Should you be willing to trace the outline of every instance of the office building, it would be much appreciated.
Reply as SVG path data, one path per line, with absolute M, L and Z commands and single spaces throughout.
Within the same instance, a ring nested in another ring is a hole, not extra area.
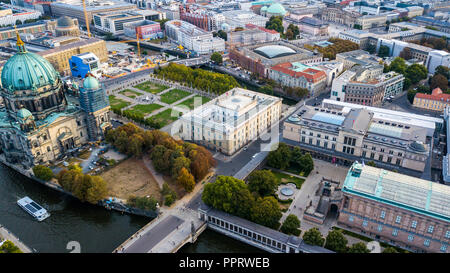
M 355 161 L 365 162 L 374 161 L 376 165 L 389 169 L 395 169 L 416 176 L 431 175 L 430 170 L 425 168 L 430 159 L 430 142 L 436 130 L 436 123 L 444 123 L 439 119 L 384 109 L 325 99 L 321 105 L 316 107 L 305 105 L 301 107 L 285 120 L 283 126 L 283 141 L 291 145 L 299 146 L 303 149 L 308 151 L 315 157 L 337 163 L 348 165 Z

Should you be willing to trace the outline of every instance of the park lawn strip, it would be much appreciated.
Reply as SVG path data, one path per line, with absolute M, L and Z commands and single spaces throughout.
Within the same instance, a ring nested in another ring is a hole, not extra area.
M 135 86 L 133 87 L 143 91 L 148 92 L 153 94 L 157 94 L 169 88 L 169 87 L 159 84 L 148 81 L 143 83 L 142 83 Z
M 184 105 L 185 106 L 189 107 L 190 110 L 194 109 L 194 103 L 196 98 L 201 98 L 201 104 L 204 104 L 211 100 L 211 99 L 206 97 L 200 96 L 194 96 L 184 101 L 177 105 L 178 106 Z
M 127 89 L 123 90 L 118 93 L 128 97 L 133 98 L 133 99 L 137 97 L 135 96 L 139 96 L 143 94 L 141 93 L 133 90 Z
M 152 113 L 154 111 L 163 107 L 162 105 L 156 104 L 138 104 L 140 105 L 135 105 L 135 106 L 129 109 L 130 111 L 145 115 L 148 114 Z
M 293 176 L 291 176 L 287 174 L 271 170 L 273 171 L 271 172 L 275 175 L 279 182 L 279 184 L 286 184 L 291 183 L 295 184 L 297 189 L 300 189 L 302 185 L 305 180 L 304 179 Z
M 188 92 L 178 89 L 173 89 L 161 95 L 161 101 L 168 104 L 171 104 L 188 96 L 192 94 Z
M 109 103 L 110 101 L 111 108 L 116 109 L 121 109 L 130 105 L 132 103 L 123 100 L 121 99 L 116 98 L 114 95 L 111 95 L 107 98 L 109 98 Z
M 180 117 L 176 117 L 172 116 L 171 117 L 172 109 L 169 108 L 149 118 L 150 119 L 154 120 L 156 122 L 160 123 L 161 127 L 161 128 L 177 120 Z M 179 111 L 174 111 L 177 112 Z

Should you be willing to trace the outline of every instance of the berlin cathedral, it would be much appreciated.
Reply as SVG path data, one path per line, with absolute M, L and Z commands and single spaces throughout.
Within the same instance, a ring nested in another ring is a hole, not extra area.
M 2 70 L 0 93 L 4 105 L 0 110 L 0 146 L 6 160 L 11 163 L 20 164 L 26 168 L 30 168 L 37 164 L 43 164 L 52 163 L 63 158 L 67 154 L 90 141 L 102 140 L 105 130 L 111 126 L 110 119 L 110 107 L 105 92 L 96 78 L 89 74 L 85 78 L 79 88 L 79 96 L 74 98 L 68 96 L 66 87 L 59 74 L 49 62 L 39 55 L 27 51 L 24 43 L 17 34 L 17 46 L 18 52 L 7 61 Z

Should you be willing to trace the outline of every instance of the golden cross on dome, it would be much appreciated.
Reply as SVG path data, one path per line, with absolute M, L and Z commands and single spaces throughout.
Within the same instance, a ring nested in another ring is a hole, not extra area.
M 20 37 L 19 33 L 17 29 L 17 27 L 15 24 L 14 26 L 17 38 L 16 46 L 17 45 L 19 47 L 23 47 L 24 45 L 24 43 Z

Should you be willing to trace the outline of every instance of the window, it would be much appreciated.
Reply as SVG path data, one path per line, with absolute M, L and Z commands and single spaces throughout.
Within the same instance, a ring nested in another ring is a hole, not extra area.
M 447 245 L 443 244 L 442 244 L 440 248 L 440 251 L 445 252 L 446 252 L 447 248 Z
M 351 222 L 355 221 L 354 220 L 353 216 L 349 216 L 349 221 Z
M 428 228 L 427 232 L 429 233 L 433 233 L 434 229 L 434 226 L 430 225 Z
M 398 223 L 398 225 L 401 221 L 401 216 L 397 216 L 395 222 L 396 223 Z
M 378 225 L 377 229 L 380 233 L 382 230 L 382 225 Z
M 450 238 L 450 230 L 447 230 L 445 234 L 445 238 Z
M 424 246 L 425 246 L 429 247 L 430 245 L 430 240 L 428 239 L 427 238 L 424 242 Z
M 380 216 L 381 219 L 385 219 L 386 212 L 385 211 L 381 211 Z
M 364 220 L 362 224 L 365 228 L 368 224 L 367 220 Z
M 413 220 L 415 221 L 412 221 L 411 226 L 412 228 L 416 228 L 417 226 L 417 221 Z
M 412 235 L 408 235 L 408 241 L 412 242 L 414 240 L 414 236 Z
M 398 234 L 398 229 L 393 229 L 392 234 L 393 236 L 397 236 Z

